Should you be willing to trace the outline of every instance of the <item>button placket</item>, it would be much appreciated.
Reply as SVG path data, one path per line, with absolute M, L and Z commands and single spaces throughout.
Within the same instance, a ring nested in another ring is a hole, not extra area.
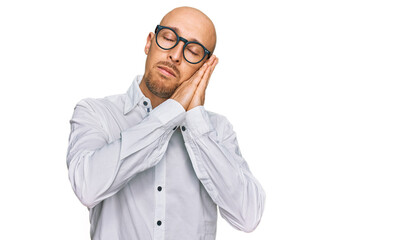
M 166 161 L 165 155 L 155 167 L 155 206 L 154 239 L 160 240 L 164 239 L 165 231 L 165 224 L 163 224 L 165 219 L 165 205 L 166 205 L 165 201 L 166 197 L 165 198 L 166 191 L 162 188 L 165 186 L 166 168 Z

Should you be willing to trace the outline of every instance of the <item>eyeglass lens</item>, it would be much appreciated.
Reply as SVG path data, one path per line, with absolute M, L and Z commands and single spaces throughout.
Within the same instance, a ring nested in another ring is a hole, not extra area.
M 166 28 L 159 30 L 159 31 L 157 35 L 157 42 L 160 46 L 161 47 L 167 50 L 173 48 L 176 44 L 178 41 L 177 36 L 172 30 Z M 200 44 L 196 43 L 188 43 L 185 48 L 184 51 L 184 56 L 186 60 L 192 63 L 196 63 L 202 60 L 204 56 L 204 49 Z

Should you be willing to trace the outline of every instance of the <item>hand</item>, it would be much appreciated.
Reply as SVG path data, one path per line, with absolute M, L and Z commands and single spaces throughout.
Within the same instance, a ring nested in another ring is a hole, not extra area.
M 207 87 L 207 83 L 213 70 L 215 65 L 217 64 L 217 59 L 214 65 L 212 70 L 212 65 L 217 58 L 213 55 L 209 60 L 205 62 L 199 70 L 190 78 L 182 83 L 176 90 L 170 98 L 179 102 L 183 107 L 186 111 L 189 110 L 189 106 L 193 99 L 196 92 L 199 92 L 199 85 L 201 88 L 203 84 L 205 89 Z M 204 88 L 203 90 L 203 102 L 204 100 Z M 204 83 L 201 85 L 199 84 Z
M 197 106 L 204 105 L 206 88 L 209 82 L 211 74 L 213 73 L 213 71 L 218 63 L 218 58 L 214 55 L 206 62 L 208 65 L 208 67 L 203 77 L 200 81 L 195 91 L 192 99 L 188 107 L 187 111 Z

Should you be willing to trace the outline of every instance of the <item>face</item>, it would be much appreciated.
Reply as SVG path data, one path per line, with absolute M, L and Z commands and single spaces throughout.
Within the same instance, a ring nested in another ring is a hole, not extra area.
M 165 50 L 162 49 L 156 44 L 155 33 L 150 33 L 147 38 L 145 49 L 147 57 L 143 79 L 149 91 L 156 96 L 162 98 L 169 98 L 180 84 L 191 77 L 203 64 L 207 59 L 207 55 L 200 63 L 192 64 L 186 61 L 183 56 L 183 50 L 184 42 L 180 41 L 173 49 Z M 172 11 L 165 16 L 159 25 L 173 27 L 178 35 L 190 41 L 197 41 L 203 45 L 212 53 L 216 42 L 216 36 L 213 24 L 204 14 L 195 9 L 181 8 Z

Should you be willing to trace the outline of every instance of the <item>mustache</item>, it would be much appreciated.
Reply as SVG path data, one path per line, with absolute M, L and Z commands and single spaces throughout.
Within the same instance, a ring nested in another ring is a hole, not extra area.
M 176 74 L 180 79 L 180 72 L 176 66 L 170 62 L 166 61 L 160 61 L 155 65 L 163 65 L 168 67 L 172 69 Z

